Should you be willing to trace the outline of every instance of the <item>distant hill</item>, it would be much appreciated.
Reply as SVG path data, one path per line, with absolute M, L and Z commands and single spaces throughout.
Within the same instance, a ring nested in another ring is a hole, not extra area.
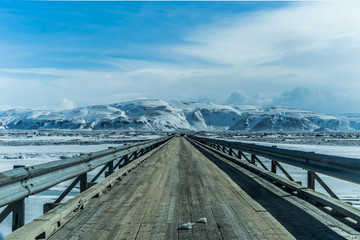
M 99 105 L 76 108 L 71 110 L 55 111 L 14 109 L 0 111 L 0 129 L 91 129 L 95 130 L 106 129 L 154 131 L 169 131 L 182 130 L 205 131 L 281 131 L 288 132 L 311 131 L 351 131 L 360 130 L 360 114 L 350 114 L 339 116 L 332 116 L 291 108 L 275 106 L 225 105 L 206 103 L 178 101 L 148 100 L 138 100 L 128 102 L 105 105 Z

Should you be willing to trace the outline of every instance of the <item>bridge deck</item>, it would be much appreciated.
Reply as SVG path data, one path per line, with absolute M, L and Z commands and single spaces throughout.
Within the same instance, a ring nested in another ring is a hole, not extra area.
M 292 239 L 291 234 L 280 224 L 262 207 L 250 197 L 222 171 L 206 158 L 184 139 L 176 138 L 155 154 L 140 167 L 130 173 L 132 177 L 126 177 L 109 192 L 101 196 L 100 200 L 93 202 L 66 225 L 53 235 L 50 239 L 178 239 L 235 239 L 239 238 L 250 239 Z M 208 222 L 194 224 L 192 230 L 176 230 L 179 225 L 188 222 L 194 222 L 201 217 L 206 217 Z
M 294 239 L 293 235 L 266 209 L 251 197 L 226 173 L 218 166 L 208 159 L 193 146 L 183 138 L 174 138 L 164 147 L 154 154 L 109 191 L 93 202 L 55 233 L 50 239 Z M 208 222 L 195 224 L 191 230 L 177 230 L 178 225 L 188 222 L 194 222 L 201 217 L 206 217 Z M 281 198 L 265 191 L 256 194 L 275 202 Z M 329 232 L 325 233 L 328 239 L 334 239 L 341 236 Z M 313 222 L 306 223 L 308 228 L 317 227 Z M 309 221 L 305 216 L 301 216 L 303 221 Z M 307 232 L 306 228 L 301 230 Z

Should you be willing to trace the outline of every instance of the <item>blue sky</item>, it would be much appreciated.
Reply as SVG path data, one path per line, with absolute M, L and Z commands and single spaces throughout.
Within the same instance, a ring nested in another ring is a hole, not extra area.
M 110 2 L 8 1 L 0 6 L 0 109 L 15 107 L 61 109 L 97 104 L 102 104 L 134 100 L 141 98 L 157 98 L 168 100 L 210 101 L 217 103 L 267 105 L 282 105 L 327 113 L 360 112 L 359 100 L 360 54 L 360 19 L 358 15 L 360 5 L 356 1 L 336 2 L 283 1 L 243 2 Z

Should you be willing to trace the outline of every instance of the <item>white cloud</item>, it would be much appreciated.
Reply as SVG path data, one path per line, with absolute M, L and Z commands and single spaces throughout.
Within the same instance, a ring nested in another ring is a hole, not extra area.
M 75 108 L 75 102 L 67 98 L 63 98 L 62 101 L 61 109 L 71 109 Z
M 242 90 L 239 90 L 232 92 L 228 98 L 226 99 L 224 103 L 226 104 L 245 105 L 265 105 L 272 104 L 272 99 L 268 99 L 264 97 L 259 96 L 258 94 L 253 95 L 249 95 L 243 91 Z
M 291 90 L 283 92 L 282 94 L 275 98 L 273 104 L 278 105 L 285 106 L 294 107 L 302 109 L 309 110 L 316 112 L 329 113 L 345 113 L 354 112 L 354 109 L 359 112 L 360 111 L 360 107 L 354 107 L 354 103 L 355 104 L 360 101 L 360 97 L 357 95 L 350 95 L 339 92 L 318 91 L 306 88 L 295 88 Z
M 309 89 L 318 92 L 331 94 L 343 103 L 348 102 L 347 110 L 360 111 L 360 109 L 350 96 L 356 96 L 360 89 L 360 69 L 358 65 L 360 61 L 360 1 L 342 1 L 334 2 L 318 3 L 314 2 L 297 4 L 278 10 L 252 13 L 245 16 L 239 16 L 224 20 L 217 24 L 213 24 L 198 29 L 189 34 L 185 39 L 190 43 L 185 46 L 178 46 L 172 49 L 179 54 L 183 54 L 227 68 L 227 77 L 231 79 L 220 83 L 229 85 L 228 92 L 235 88 L 247 93 L 243 98 L 243 102 L 249 102 L 249 96 L 258 94 L 266 103 L 269 98 L 273 99 L 285 92 L 297 87 Z M 329 106 L 327 98 L 318 98 L 311 104 L 330 111 L 342 111 L 341 106 L 337 104 Z M 227 100 L 231 101 L 231 97 Z
M 152 51 L 172 59 L 172 62 L 135 60 L 111 58 L 97 60 L 102 64 L 111 68 L 90 70 L 49 68 L 22 68 L 0 69 L 0 86 L 3 90 L 0 100 L 3 104 L 20 105 L 28 104 L 42 106 L 49 102 L 51 108 L 56 108 L 59 99 L 67 96 L 63 103 L 64 109 L 73 106 L 74 101 L 79 105 L 99 104 L 124 101 L 136 99 L 140 96 L 148 98 L 181 99 L 214 99 L 220 103 L 224 98 L 229 103 L 259 104 L 288 103 L 311 110 L 316 105 L 317 109 L 332 112 L 343 111 L 341 104 L 345 104 L 348 112 L 360 111 L 356 101 L 360 86 L 359 82 L 360 74 L 359 62 L 360 58 L 360 2 L 354 1 L 321 3 L 317 2 L 295 3 L 285 8 L 255 12 L 229 17 L 216 16 L 217 21 L 192 30 L 184 37 L 188 44 L 157 47 L 151 45 Z M 294 89 L 312 89 L 307 98 L 315 101 L 296 98 Z M 329 104 L 332 99 L 336 99 L 337 104 Z M 314 98 L 318 96 L 331 96 L 331 98 L 320 97 Z
M 359 28 L 360 18 L 357 16 L 360 9 L 360 3 L 355 1 L 348 1 L 339 3 L 334 2 L 320 3 L 307 3 L 297 4 L 291 7 L 267 12 L 262 11 L 248 14 L 246 17 L 234 17 L 230 19 L 226 19 L 217 25 L 211 25 L 196 30 L 185 39 L 192 43 L 196 44 L 180 47 L 176 50 L 182 53 L 186 53 L 195 57 L 221 64 L 238 65 L 244 65 L 260 64 L 275 60 L 281 59 L 283 55 L 289 52 L 293 52 L 316 51 L 324 49 L 328 49 L 341 42 L 346 43 L 345 49 L 353 47 L 359 47 L 358 41 L 360 38 Z
M 188 68 L 171 64 L 154 63 L 142 61 L 137 61 L 122 59 L 111 59 L 113 68 L 107 70 L 92 70 L 70 69 L 46 68 L 24 68 L 0 69 L 0 74 L 9 76 L 4 81 L 0 81 L 0 85 L 7 85 L 8 92 L 13 94 L 4 95 L 0 96 L 0 100 L 8 101 L 11 100 L 17 104 L 24 102 L 24 98 L 28 99 L 27 103 L 29 107 L 42 106 L 45 101 L 49 108 L 57 108 L 56 102 L 66 94 L 67 98 L 73 99 L 81 106 L 85 105 L 109 103 L 133 100 L 141 96 L 149 98 L 180 99 L 186 99 L 190 98 L 199 91 L 198 87 L 194 88 L 194 84 L 188 84 L 189 79 L 200 78 L 218 74 L 216 69 L 210 70 L 206 68 Z M 200 80 L 200 82 L 206 82 L 206 80 Z M 67 108 L 68 104 L 62 107 Z

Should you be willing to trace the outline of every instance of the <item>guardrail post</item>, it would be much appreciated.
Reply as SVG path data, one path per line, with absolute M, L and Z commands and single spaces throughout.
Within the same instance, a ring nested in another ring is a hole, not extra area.
M 239 149 L 238 151 L 237 158 L 242 159 L 242 153 Z
M 113 161 L 111 161 L 107 163 L 108 169 L 109 170 L 105 172 L 105 177 L 107 177 L 113 173 L 114 171 L 114 166 Z
M 233 156 L 234 154 L 234 152 L 232 148 L 229 148 L 229 152 L 230 156 Z
M 272 160 L 271 163 L 271 172 L 275 173 L 276 175 L 277 169 L 277 161 Z
M 251 163 L 255 165 L 256 155 L 252 154 L 251 155 Z
M 12 214 L 12 231 L 14 231 L 19 228 L 23 226 L 25 221 L 25 200 L 24 198 L 11 204 Z M 17 168 L 25 167 L 25 165 L 14 165 L 13 167 L 14 169 Z
M 136 151 L 135 150 L 132 160 L 136 159 L 138 156 L 138 152 Z
M 24 226 L 25 218 L 25 199 L 22 199 L 18 201 L 11 204 L 12 212 L 12 231 L 14 231 L 19 228 L 23 226 Z
M 129 156 L 127 155 L 126 154 L 124 158 L 124 162 L 123 166 L 127 165 L 129 162 Z
M 311 189 L 315 190 L 315 172 L 308 170 L 307 173 L 307 187 Z
M 88 187 L 87 177 L 87 173 L 85 173 L 79 176 L 80 184 L 80 192 L 81 192 L 85 191 Z

